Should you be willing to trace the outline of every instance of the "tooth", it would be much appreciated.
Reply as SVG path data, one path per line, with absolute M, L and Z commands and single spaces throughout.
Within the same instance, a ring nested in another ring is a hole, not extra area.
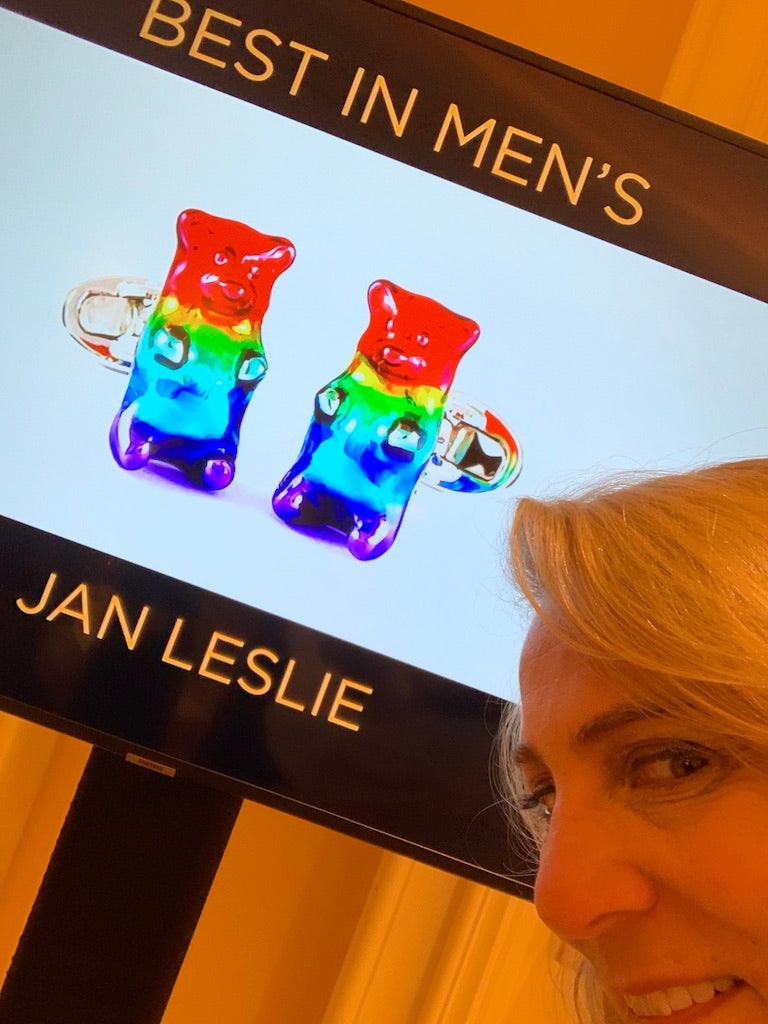
M 662 1016 L 667 1016 L 671 1015 L 673 1011 L 671 1006 L 664 991 L 660 991 L 649 994 L 646 997 L 651 1015 Z
M 688 986 L 678 986 L 642 995 L 625 997 L 627 1004 L 638 1018 L 668 1016 L 688 1008 L 695 1004 L 704 1004 L 713 999 L 716 993 L 726 993 L 736 984 L 737 979 L 731 976 L 693 984 Z
M 715 987 L 714 983 L 710 981 L 706 981 L 689 986 L 688 989 L 695 1003 L 700 1004 L 710 1001 L 715 996 Z
M 626 996 L 626 1001 L 635 1015 L 639 1017 L 644 1017 L 653 1016 L 649 1000 L 646 996 Z
M 723 993 L 731 989 L 735 983 L 735 978 L 731 977 L 722 977 L 724 978 L 715 979 L 713 983 L 715 990 L 720 993 Z
M 686 1009 L 695 1003 L 689 988 L 675 987 L 670 989 L 666 990 L 665 994 L 672 1011 L 678 1011 Z

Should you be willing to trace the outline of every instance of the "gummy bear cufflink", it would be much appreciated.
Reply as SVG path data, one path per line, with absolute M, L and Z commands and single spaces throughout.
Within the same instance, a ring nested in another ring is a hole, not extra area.
M 290 526 L 326 527 L 345 536 L 348 549 L 359 560 L 375 559 L 391 548 L 416 485 L 427 468 L 432 486 L 467 492 L 489 491 L 510 482 L 520 467 L 520 449 L 513 435 L 498 418 L 472 404 L 461 406 L 452 399 L 451 387 L 460 360 L 480 335 L 478 324 L 431 299 L 384 280 L 373 282 L 368 291 L 370 320 L 346 369 L 317 393 L 314 412 L 299 456 L 272 496 L 273 511 Z
M 234 476 L 242 420 L 253 393 L 268 369 L 260 332 L 275 279 L 292 264 L 296 252 L 288 239 L 264 234 L 247 225 L 192 209 L 183 211 L 177 219 L 177 248 L 166 281 L 159 293 L 136 279 L 104 278 L 71 291 L 64 305 L 64 322 L 77 341 L 114 368 L 131 368 L 126 391 L 108 435 L 114 460 L 125 470 L 136 471 L 154 460 L 174 465 L 196 484 L 210 491 L 228 487 Z
M 483 493 L 509 486 L 520 474 L 522 454 L 517 438 L 501 418 L 476 401 L 452 389 L 459 362 L 480 335 L 478 324 L 435 301 L 382 279 L 368 288 L 369 321 L 345 370 L 318 391 L 302 449 L 272 495 L 272 508 L 288 526 L 327 527 L 343 537 L 350 552 L 361 561 L 377 558 L 392 546 L 417 483 L 462 493 Z M 137 277 L 102 277 L 72 288 L 65 300 L 61 316 L 70 335 L 107 367 L 129 375 L 124 396 L 108 433 L 112 456 L 123 469 L 135 471 L 154 461 L 170 464 L 209 492 L 226 488 L 233 480 L 243 418 L 253 393 L 268 369 L 260 332 L 275 280 L 292 264 L 296 252 L 288 239 L 262 234 L 248 225 L 188 209 L 177 217 L 177 249 L 163 288 Z

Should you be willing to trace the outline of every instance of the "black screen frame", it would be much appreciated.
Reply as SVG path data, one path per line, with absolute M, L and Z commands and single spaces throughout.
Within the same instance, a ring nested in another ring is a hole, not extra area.
M 4 567 L 0 616 L 6 640 L 0 683 L 0 708 L 118 752 L 139 754 L 197 778 L 523 897 L 530 895 L 531 865 L 510 840 L 505 812 L 493 785 L 494 739 L 503 702 L 479 689 L 446 679 L 5 518 L 0 527 Z M 768 217 L 768 146 L 396 0 L 335 0 L 311 5 L 223 1 L 213 8 L 233 20 L 209 25 L 211 34 L 239 22 L 237 49 L 204 39 L 213 61 L 190 57 L 188 43 L 174 48 L 139 38 L 148 0 L 96 7 L 80 0 L 12 0 L 8 9 L 317 128 L 499 200 L 760 299 L 768 301 L 768 255 L 754 243 Z M 298 664 L 291 701 L 262 701 L 211 676 L 179 667 L 179 660 L 203 665 L 206 639 L 215 633 L 243 636 L 255 644 L 263 637 Z M 81 621 L 51 621 L 29 610 L 52 573 L 58 599 L 86 583 L 103 615 L 109 595 L 118 594 L 128 607 L 156 606 L 143 645 L 130 651 L 116 631 L 83 639 Z M 326 54 L 316 88 L 289 93 L 297 61 L 258 85 L 232 71 L 248 27 L 266 25 L 284 41 L 296 38 Z M 651 183 L 634 193 L 644 210 L 637 224 L 626 223 L 635 212 L 606 171 L 612 190 L 572 203 L 562 183 L 537 190 L 534 179 L 553 143 L 578 165 L 598 150 L 605 165 Z M 450 103 L 455 103 L 470 126 L 494 119 L 494 145 L 509 125 L 521 127 L 539 160 L 525 186 L 518 183 L 525 168 L 510 142 L 497 174 L 472 164 L 473 147 L 446 144 L 437 151 L 435 130 Z M 383 75 L 401 100 L 417 87 L 421 104 L 401 136 L 380 112 L 366 121 L 340 112 L 357 67 Z M 373 695 L 359 724 L 353 707 L 362 691 L 350 691 L 331 717 L 307 713 L 325 671 L 337 679 L 365 680 Z M 203 640 L 165 660 L 170 632 L 181 617 Z M 611 203 L 621 222 L 605 214 Z M 204 5 L 191 5 L 198 22 Z

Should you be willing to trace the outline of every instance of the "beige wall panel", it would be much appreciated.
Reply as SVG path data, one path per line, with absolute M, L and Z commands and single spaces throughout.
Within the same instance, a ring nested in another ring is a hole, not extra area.
M 309 1024 L 320 1022 L 383 855 L 379 849 L 258 804 L 246 803 L 242 808 L 163 1019 L 163 1024 L 199 1024 L 225 1020 L 229 1024 L 258 1024 L 262 1022 Z
M 662 92 L 664 101 L 755 138 L 768 142 L 768 5 L 762 0 L 697 0 Z
M 694 0 L 625 0 L 620 5 L 603 0 L 586 0 L 580 3 L 565 3 L 561 0 L 540 0 L 536 3 L 507 3 L 496 0 L 421 0 L 417 5 L 458 22 L 470 24 L 475 28 L 594 75 L 652 97 L 659 97 L 688 20 Z
M 0 829 L 0 984 L 5 977 L 17 944 L 32 906 L 90 751 L 89 745 L 9 715 L 0 715 L 0 819 L 3 823 Z

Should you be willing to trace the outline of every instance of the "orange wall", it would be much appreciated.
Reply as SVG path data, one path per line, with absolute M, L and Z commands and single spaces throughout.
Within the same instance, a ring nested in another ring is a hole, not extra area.
M 495 0 L 422 0 L 417 5 L 442 16 L 465 24 L 612 82 L 655 98 L 660 96 L 695 0 L 625 0 L 621 3 L 608 3 L 603 0 L 582 0 L 576 3 L 567 3 L 562 0 L 537 0 L 533 3 L 514 3 Z

